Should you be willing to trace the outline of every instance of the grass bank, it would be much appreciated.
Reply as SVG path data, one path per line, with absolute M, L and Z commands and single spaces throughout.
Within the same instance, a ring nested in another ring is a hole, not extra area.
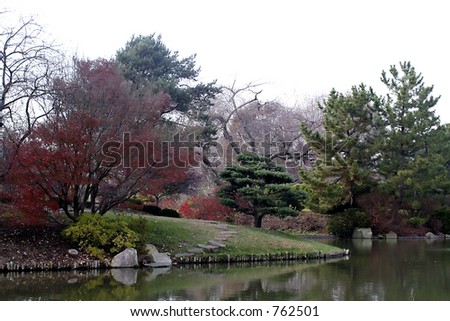
M 207 244 L 209 240 L 220 238 L 225 234 L 228 234 L 228 238 L 222 242 L 226 247 L 221 247 L 217 252 L 207 253 L 208 256 L 215 255 L 247 256 L 251 255 L 256 256 L 269 255 L 273 257 L 279 255 L 288 253 L 293 256 L 300 257 L 304 256 L 308 257 L 316 255 L 320 252 L 323 255 L 335 255 L 342 252 L 342 250 L 310 239 L 305 239 L 298 236 L 282 232 L 277 232 L 254 228 L 221 223 L 198 220 L 193 220 L 152 216 L 144 216 L 148 221 L 151 231 L 148 237 L 149 242 L 156 246 L 160 252 L 168 252 L 173 255 L 186 252 L 190 249 L 198 247 L 201 244 Z

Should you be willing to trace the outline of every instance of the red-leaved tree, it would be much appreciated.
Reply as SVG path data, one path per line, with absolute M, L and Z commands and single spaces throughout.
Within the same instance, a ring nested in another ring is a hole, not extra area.
M 27 185 L 39 190 L 47 201 L 56 202 L 69 218 L 75 221 L 90 203 L 91 210 L 102 214 L 146 188 L 154 181 L 156 186 L 162 187 L 161 176 L 165 183 L 185 178 L 181 175 L 172 175 L 178 171 L 173 145 L 161 143 L 155 133 L 161 121 L 161 115 L 170 107 L 170 99 L 164 93 L 156 94 L 143 87 L 136 88 L 122 76 L 112 61 L 99 59 L 92 61 L 75 61 L 74 72 L 70 78 L 55 80 L 55 111 L 46 121 L 36 127 L 17 153 L 13 168 L 10 174 L 17 191 Z M 188 163 L 181 169 L 186 171 Z
M 189 169 L 193 166 L 197 165 L 197 161 L 194 156 L 194 152 L 184 147 L 180 148 L 172 145 L 168 154 L 170 157 L 170 166 L 165 166 L 157 171 L 152 179 L 148 181 L 148 182 L 141 191 L 141 194 L 152 197 L 155 201 L 155 205 L 159 206 L 162 199 L 178 193 L 188 188 L 190 181 L 190 176 Z

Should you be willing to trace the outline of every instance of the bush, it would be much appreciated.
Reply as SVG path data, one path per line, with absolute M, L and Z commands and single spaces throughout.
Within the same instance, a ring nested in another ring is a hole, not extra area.
M 416 227 L 425 225 L 428 221 L 428 219 L 426 218 L 416 217 L 412 217 L 408 219 L 407 223 L 413 227 Z
M 282 218 L 276 216 L 270 215 L 266 215 L 263 222 L 262 227 L 266 229 L 271 230 L 291 231 L 297 233 L 304 234 L 308 234 L 312 233 L 317 234 L 327 234 L 327 216 L 320 214 L 312 212 L 301 212 L 298 216 L 294 217 L 290 216 Z M 253 223 L 252 217 L 248 215 L 242 214 L 242 216 L 245 216 L 248 222 L 247 225 L 252 225 Z
M 357 201 L 358 205 L 362 208 L 365 213 L 368 213 L 371 226 L 375 234 L 384 234 L 395 229 L 395 226 L 400 225 L 403 219 L 401 214 L 401 210 L 397 201 L 394 196 L 384 192 L 379 191 L 376 191 L 360 196 Z
M 180 215 L 177 211 L 172 209 L 164 208 L 165 209 L 161 209 L 159 213 L 156 215 L 160 216 L 176 218 L 179 218 L 180 216 Z
M 145 237 L 149 232 L 148 222 L 142 218 L 137 218 L 122 216 L 104 216 L 97 214 L 83 214 L 78 221 L 64 230 L 63 235 L 93 256 L 102 260 L 105 254 L 109 254 L 114 255 L 129 247 L 136 248 L 138 251 L 142 249 L 146 241 Z
M 347 209 L 342 213 L 336 214 L 329 218 L 327 226 L 328 226 L 328 230 L 331 234 L 336 236 L 340 238 L 350 238 L 352 235 L 355 228 L 365 228 L 370 227 L 369 215 L 359 209 Z
M 144 205 L 144 208 L 143 206 L 142 211 L 152 215 L 159 216 L 167 217 L 178 218 L 180 217 L 180 214 L 175 210 L 168 208 L 161 209 L 161 208 L 155 205 Z
M 133 198 L 131 198 L 126 201 L 132 204 L 141 205 L 143 204 L 143 201 L 141 199 L 132 197 Z
M 142 211 L 152 215 L 158 215 L 160 213 L 161 209 L 161 208 L 155 205 L 144 205 L 142 209 Z
M 220 198 L 214 194 L 208 197 L 193 197 L 189 199 L 180 206 L 179 211 L 183 217 L 191 219 L 199 219 L 204 220 L 217 221 L 234 222 L 236 218 L 236 214 L 235 210 L 220 203 Z
M 435 220 L 439 220 L 441 223 L 441 232 L 445 233 L 446 234 L 450 234 L 450 207 L 444 206 L 434 211 L 430 220 L 431 221 Z

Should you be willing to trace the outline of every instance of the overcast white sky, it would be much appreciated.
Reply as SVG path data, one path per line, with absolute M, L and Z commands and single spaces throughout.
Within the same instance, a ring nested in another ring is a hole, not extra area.
M 327 94 L 333 87 L 344 92 L 362 82 L 373 87 L 378 93 L 385 93 L 380 80 L 381 71 L 400 61 L 410 60 L 414 67 L 423 74 L 426 85 L 434 85 L 434 95 L 442 95 L 437 110 L 443 122 L 450 122 L 450 82 L 446 79 L 450 73 L 448 34 L 450 26 L 446 1 L 429 0 L 425 1 L 398 1 L 328 0 L 300 1 L 276 0 L 272 1 L 258 0 L 132 0 L 127 1 L 105 0 L 52 1 L 48 0 L 1 0 L 0 5 L 26 16 L 32 15 L 70 52 L 75 52 L 80 56 L 91 58 L 110 58 L 134 35 L 161 34 L 164 43 L 173 51 L 178 50 L 182 57 L 197 53 L 197 64 L 202 68 L 201 77 L 204 81 L 217 79 L 220 84 L 231 84 L 235 78 L 240 85 L 250 82 L 265 82 L 263 99 L 279 98 L 289 104 L 303 100 L 305 96 Z

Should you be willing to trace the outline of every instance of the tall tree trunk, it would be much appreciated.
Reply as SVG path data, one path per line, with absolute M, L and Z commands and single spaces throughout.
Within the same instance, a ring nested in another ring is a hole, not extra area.
M 252 216 L 254 216 L 254 227 L 259 228 L 261 228 L 262 224 L 263 215 L 258 214 L 260 213 L 256 213 Z
M 97 213 L 96 202 L 99 187 L 98 184 L 93 184 L 90 196 L 91 208 L 91 213 L 93 214 Z

